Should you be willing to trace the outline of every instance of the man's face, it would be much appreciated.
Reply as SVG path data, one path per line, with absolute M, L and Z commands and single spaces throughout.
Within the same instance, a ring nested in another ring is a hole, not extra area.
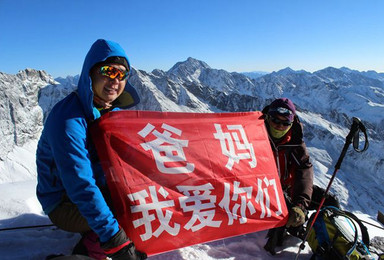
M 120 96 L 123 91 L 126 84 L 127 79 L 121 80 L 117 77 L 113 79 L 107 76 L 100 75 L 100 67 L 96 67 L 98 68 L 93 69 L 91 73 L 92 85 L 92 89 L 95 95 L 99 98 L 106 102 L 112 102 Z M 126 71 L 126 69 L 123 65 L 117 64 L 110 64 L 107 66 L 111 66 L 122 71 Z

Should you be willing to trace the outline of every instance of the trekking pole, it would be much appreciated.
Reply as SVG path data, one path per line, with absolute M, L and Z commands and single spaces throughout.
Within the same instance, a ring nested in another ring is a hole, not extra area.
M 56 225 L 52 224 L 45 224 L 47 225 L 42 225 L 26 226 L 18 227 L 6 228 L 2 228 L 1 227 L 0 232 L 4 231 L 15 230 L 25 229 L 34 228 L 49 227 L 53 227 Z
M 345 144 L 338 160 L 335 166 L 335 169 L 327 187 L 324 193 L 315 215 L 313 219 L 302 243 L 300 244 L 298 252 L 296 255 L 295 260 L 297 260 L 301 252 L 305 247 L 305 243 L 309 236 L 309 234 L 313 227 L 314 223 L 317 218 L 325 200 L 328 192 L 336 175 L 337 172 L 340 168 L 342 162 L 350 145 L 353 141 L 353 146 L 355 151 L 359 152 L 363 152 L 367 150 L 369 145 L 368 138 L 365 127 L 359 119 L 353 116 L 353 122 L 349 134 L 347 135 Z M 360 130 L 364 134 L 365 142 L 363 149 L 359 149 L 359 142 Z

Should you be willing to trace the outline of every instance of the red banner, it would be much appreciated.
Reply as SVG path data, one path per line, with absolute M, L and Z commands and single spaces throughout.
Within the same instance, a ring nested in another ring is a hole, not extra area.
M 187 113 L 136 111 L 119 111 L 105 114 L 92 126 L 91 131 L 102 165 L 106 175 L 118 221 L 139 250 L 151 255 L 205 242 L 282 226 L 286 221 L 287 211 L 265 126 L 260 112 L 224 113 Z

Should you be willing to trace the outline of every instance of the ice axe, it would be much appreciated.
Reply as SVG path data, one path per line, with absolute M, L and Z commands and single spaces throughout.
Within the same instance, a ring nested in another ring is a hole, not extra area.
M 353 122 L 349 134 L 347 135 L 345 144 L 338 160 L 335 166 L 335 169 L 327 187 L 324 193 L 315 215 L 313 219 L 310 224 L 310 226 L 306 233 L 305 237 L 302 243 L 300 244 L 298 252 L 295 258 L 297 260 L 301 252 L 305 247 L 305 243 L 307 240 L 315 222 L 323 205 L 330 188 L 338 170 L 339 170 L 342 162 L 345 156 L 350 144 L 353 143 L 354 150 L 361 153 L 367 150 L 369 145 L 367 132 L 365 127 L 362 123 L 359 118 L 353 116 Z M 365 141 L 364 146 L 361 150 L 359 143 L 360 133 L 363 133 Z

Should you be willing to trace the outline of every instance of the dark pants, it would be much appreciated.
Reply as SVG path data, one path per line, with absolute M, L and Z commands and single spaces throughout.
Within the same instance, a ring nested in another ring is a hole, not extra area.
M 93 232 L 89 226 L 85 218 L 81 214 L 76 205 L 70 201 L 68 197 L 64 196 L 61 204 L 57 207 L 48 215 L 53 224 L 54 224 L 61 229 L 69 232 L 80 233 L 82 237 L 78 243 L 74 247 L 72 254 L 77 255 L 86 255 L 92 257 L 92 259 L 106 259 L 105 254 L 100 245 L 99 239 L 96 233 Z
M 86 219 L 82 216 L 76 204 L 71 201 L 66 194 L 64 194 L 61 203 L 50 213 L 48 215 L 53 224 L 54 224 L 59 228 L 66 231 L 71 232 L 84 234 L 90 231 L 92 231 L 88 224 Z M 99 187 L 107 204 L 113 212 L 112 201 L 110 193 L 108 187 Z
M 81 214 L 76 205 L 68 199 L 64 199 L 62 203 L 57 207 L 48 215 L 53 224 L 54 224 L 61 229 L 70 232 L 79 233 L 83 234 L 87 232 L 92 231 L 88 224 L 85 218 Z

